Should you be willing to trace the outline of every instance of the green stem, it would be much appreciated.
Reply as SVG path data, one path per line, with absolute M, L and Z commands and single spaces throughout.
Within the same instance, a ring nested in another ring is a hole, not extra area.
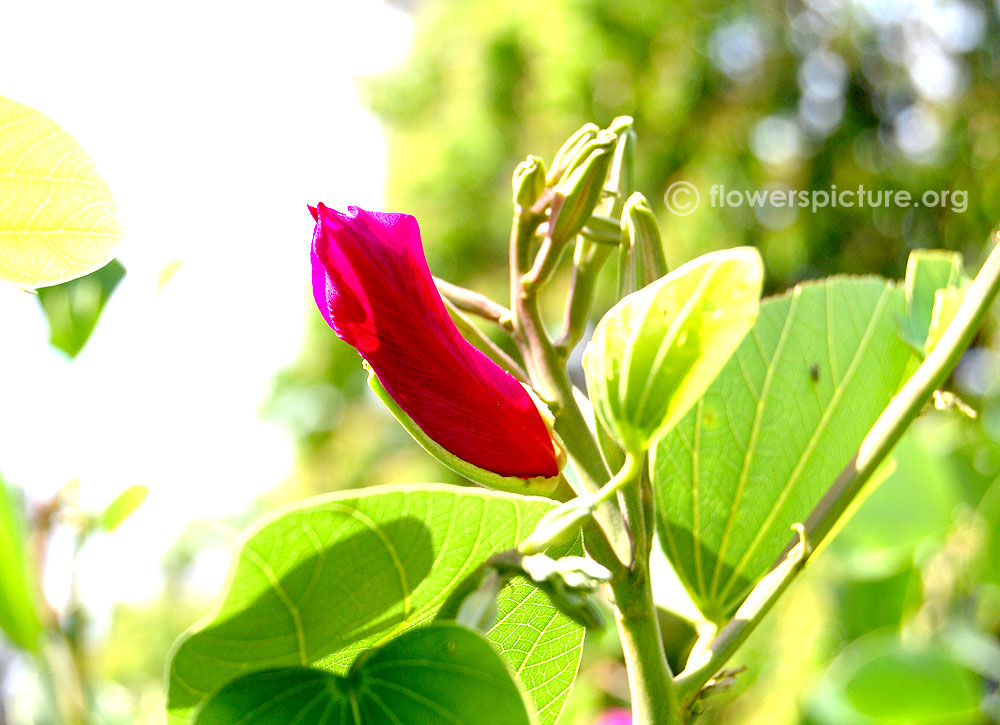
M 624 586 L 612 584 L 616 599 L 615 618 L 624 655 L 629 682 L 632 722 L 638 725 L 671 725 L 682 723 L 677 692 L 663 652 L 661 635 L 651 594 L 631 597 L 627 607 L 622 605 L 620 592 Z M 648 584 L 641 589 L 649 590 Z
M 522 280 L 530 262 L 530 241 L 542 217 L 533 213 L 515 213 L 510 245 L 511 307 L 514 318 L 513 336 L 522 352 L 529 375 L 539 395 L 552 406 L 556 430 L 567 445 L 584 489 L 578 494 L 597 496 L 602 483 L 609 480 L 609 474 L 598 444 L 574 398 L 565 362 L 552 344 L 544 328 L 533 289 L 525 289 Z M 632 557 L 631 566 L 622 565 L 603 529 L 592 516 L 584 525 L 587 547 L 595 559 L 613 572 L 611 587 L 615 601 L 615 615 L 629 678 L 634 722 L 670 725 L 681 722 L 676 689 L 663 649 L 648 571 L 648 552 L 643 546 L 642 556 Z M 621 520 L 621 511 L 611 505 L 617 518 Z M 642 467 L 633 465 L 628 469 L 641 471 Z
M 579 241 L 576 252 L 578 259 L 574 260 L 573 275 L 568 299 L 566 305 L 562 332 L 555 345 L 556 350 L 565 359 L 584 335 L 589 318 L 594 292 L 602 267 L 610 255 L 612 247 L 600 245 L 586 241 Z
M 649 557 L 645 503 L 642 494 L 642 481 L 645 468 L 645 457 L 638 457 L 628 454 L 623 472 L 606 486 L 620 491 L 632 534 L 634 556 L 632 566 L 610 582 L 615 604 L 615 617 L 629 678 L 633 723 L 668 724 L 682 722 L 678 696 L 671 671 L 662 646 L 662 639 L 653 599 L 649 571 Z
M 522 282 L 524 271 L 530 264 L 530 248 L 531 240 L 541 220 L 541 216 L 528 212 L 515 215 L 511 233 L 510 271 L 511 277 L 511 308 L 513 316 L 513 337 L 521 351 L 529 377 L 536 392 L 551 408 L 555 421 L 556 432 L 572 449 L 570 453 L 585 490 L 577 493 L 594 493 L 609 475 L 598 446 L 572 394 L 572 385 L 563 360 L 551 342 L 544 326 L 534 291 L 525 289 Z
M 687 706 L 695 699 L 703 686 L 728 660 L 756 627 L 773 604 L 803 567 L 811 552 L 836 526 L 866 482 L 886 457 L 935 391 L 948 377 L 971 342 L 1000 289 L 1000 243 L 994 247 L 941 339 L 886 407 L 872 426 L 851 461 L 844 467 L 827 492 L 803 524 L 799 524 L 799 536 L 787 546 L 768 575 L 759 582 L 732 619 L 707 648 L 703 656 L 690 664 L 676 679 L 683 705 Z

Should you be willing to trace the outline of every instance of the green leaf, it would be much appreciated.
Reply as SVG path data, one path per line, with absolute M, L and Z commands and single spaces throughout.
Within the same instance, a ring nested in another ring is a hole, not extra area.
M 102 513 L 99 518 L 99 526 L 110 533 L 115 530 L 137 510 L 145 500 L 149 492 L 148 486 L 136 485 L 125 490 L 114 499 Z
M 25 544 L 25 527 L 19 504 L 0 479 L 0 627 L 14 644 L 31 652 L 37 648 L 38 640 L 42 629 L 37 607 L 35 583 Z
M 757 323 L 697 405 L 655 449 L 651 468 L 659 515 L 658 528 L 663 548 L 703 614 L 718 621 L 734 611 L 755 581 L 767 571 L 791 537 L 790 525 L 804 520 L 860 444 L 872 423 L 901 385 L 913 362 L 913 352 L 897 332 L 897 322 L 905 313 L 903 290 L 878 278 L 835 278 L 797 286 L 791 293 L 764 301 Z
M 963 271 L 961 255 L 953 251 L 919 249 L 911 252 L 908 258 L 905 281 L 906 316 L 901 320 L 902 336 L 917 351 L 930 351 L 925 346 L 932 323 L 933 313 L 936 303 L 936 293 L 943 289 L 956 289 L 969 282 Z
M 834 661 L 815 692 L 810 709 L 821 723 L 854 723 L 858 725 L 909 725 L 915 723 L 944 723 L 957 725 L 985 722 L 979 710 L 982 684 L 979 677 L 948 657 L 940 647 L 933 644 L 917 644 L 911 647 L 903 646 L 895 632 L 877 631 L 864 636 L 847 647 Z
M 588 386 L 598 418 L 626 449 L 638 453 L 677 423 L 704 392 L 750 328 L 757 314 L 763 271 L 758 251 L 746 247 L 707 254 L 686 264 L 648 286 L 625 297 L 600 320 L 583 359 Z
M 108 263 L 123 235 L 117 207 L 93 162 L 76 142 L 53 121 L 36 111 L 0 96 L 0 197 L 6 202 L 0 205 L 0 279 L 31 288 L 58 284 L 90 273 Z
M 187 721 L 192 710 L 226 682 L 249 671 L 279 667 L 315 667 L 343 675 L 360 653 L 447 613 L 440 610 L 457 599 L 459 586 L 493 554 L 514 547 L 554 505 L 549 500 L 439 485 L 413 485 L 375 488 L 325 496 L 285 509 L 264 520 L 246 535 L 219 607 L 175 648 L 170 666 L 168 708 L 175 722 Z M 529 693 L 541 724 L 555 723 L 564 705 L 578 667 L 584 629 L 559 612 L 539 590 L 517 579 L 499 594 L 497 624 L 486 634 Z M 552 555 L 561 556 L 574 547 L 565 547 Z
M 74 357 L 82 350 L 94 329 L 107 301 L 125 275 L 125 268 L 115 259 L 99 270 L 70 281 L 38 290 L 38 299 L 49 323 L 51 344 Z
M 924 345 L 924 351 L 929 354 L 938 343 L 954 317 L 966 295 L 968 285 L 958 288 L 943 288 L 935 291 L 931 322 Z
M 255 725 L 287 725 L 291 723 L 329 723 L 333 725 L 437 725 L 444 722 L 456 725 L 479 725 L 487 720 L 492 725 L 530 725 L 530 718 L 522 694 L 493 647 L 480 635 L 454 623 L 438 623 L 411 631 L 359 657 L 347 677 L 316 669 L 290 668 L 259 671 L 228 683 L 208 701 L 195 720 L 196 725 L 234 725 L 251 722 Z

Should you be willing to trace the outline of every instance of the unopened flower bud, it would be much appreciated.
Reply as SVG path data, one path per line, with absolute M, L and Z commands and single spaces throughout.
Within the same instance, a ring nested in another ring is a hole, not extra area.
M 369 385 L 417 442 L 446 465 L 478 483 L 501 490 L 548 495 L 562 488 L 562 454 L 532 394 L 516 379 L 463 338 L 450 317 L 428 269 L 415 218 L 404 214 L 371 213 L 351 206 L 345 214 L 321 205 L 312 211 L 316 220 L 312 249 L 313 289 L 318 308 L 337 336 L 358 350 L 370 370 Z
M 567 139 L 557 152 L 554 158 L 547 180 L 548 185 L 554 185 L 560 180 L 580 151 L 586 144 L 597 136 L 600 127 L 593 123 L 585 124 Z
M 528 555 L 538 554 L 548 547 L 568 540 L 576 535 L 582 522 L 591 515 L 592 509 L 582 504 L 579 500 L 575 499 L 557 506 L 544 515 L 533 531 L 518 545 L 518 550 L 521 554 Z
M 608 129 L 618 135 L 618 140 L 605 185 L 606 190 L 624 200 L 633 193 L 635 186 L 635 159 L 637 140 L 636 132 L 632 127 L 632 118 L 627 116 L 617 118 Z
M 612 159 L 617 137 L 612 133 L 602 131 L 595 140 L 587 144 L 589 151 L 585 159 L 568 174 L 558 185 L 551 209 L 549 235 L 557 248 L 576 236 L 583 228 L 594 212 L 595 207 L 600 198 Z
M 529 155 L 526 160 L 520 163 L 516 168 L 513 175 L 513 200 L 516 207 L 525 209 L 529 208 L 540 198 L 546 187 L 546 180 L 544 162 L 539 156 Z
M 490 629 L 496 621 L 497 613 L 497 597 L 506 582 L 497 571 L 490 569 L 486 573 L 480 586 L 465 598 L 460 606 L 455 618 L 458 623 L 471 629 L 484 632 Z

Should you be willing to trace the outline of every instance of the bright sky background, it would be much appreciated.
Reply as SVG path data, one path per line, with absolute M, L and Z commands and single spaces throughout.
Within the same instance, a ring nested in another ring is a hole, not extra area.
M 121 208 L 128 238 L 119 255 L 128 270 L 84 352 L 72 363 L 47 345 L 47 328 L 33 296 L 0 285 L 0 472 L 39 499 L 79 475 L 83 500 L 98 510 L 129 485 L 145 484 L 152 490 L 144 507 L 112 537 L 96 541 L 85 563 L 83 597 L 99 609 L 113 600 L 149 597 L 159 584 L 159 558 L 193 517 L 238 513 L 259 493 L 280 483 L 290 471 L 295 450 L 283 431 L 257 417 L 274 373 L 297 356 L 309 308 L 308 246 L 312 224 L 306 202 L 381 208 L 385 153 L 381 130 L 360 103 L 356 77 L 385 70 L 404 59 L 412 30 L 408 16 L 375 0 L 319 2 L 52 2 L 5 2 L 0 27 L 0 94 L 45 113 L 72 135 L 94 159 Z M 161 293 L 156 288 L 162 266 L 179 258 L 184 264 Z M 49 585 L 66 580 L 66 568 L 56 565 Z

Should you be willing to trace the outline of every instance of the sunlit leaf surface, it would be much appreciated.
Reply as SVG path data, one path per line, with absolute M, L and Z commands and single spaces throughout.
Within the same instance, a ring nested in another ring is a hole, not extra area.
M 913 351 L 900 336 L 898 326 L 904 315 L 903 289 L 878 278 L 834 278 L 825 282 L 804 284 L 788 294 L 763 302 L 756 324 L 695 408 L 656 446 L 652 471 L 660 518 L 659 531 L 665 551 L 705 615 L 716 619 L 733 612 L 755 580 L 765 573 L 791 537 L 790 525 L 803 521 L 859 445 L 872 423 L 905 379 L 913 361 Z
M 178 723 L 190 718 L 191 710 L 229 681 L 252 670 L 310 666 L 343 675 L 360 653 L 432 620 L 463 580 L 493 554 L 512 547 L 531 530 L 553 502 L 479 490 L 433 485 L 374 488 L 316 499 L 272 515 L 246 537 L 218 610 L 176 647 L 170 667 L 168 710 Z M 487 634 L 526 690 L 542 723 L 556 722 L 578 668 L 584 631 L 561 613 L 536 589 L 517 579 L 500 594 L 498 622 Z
M 584 357 L 588 388 L 596 413 L 609 432 L 629 451 L 640 451 L 680 419 L 708 386 L 753 323 L 757 313 L 763 272 L 759 253 L 750 247 L 710 253 L 694 260 L 620 301 L 599 322 Z
M 37 111 L 0 96 L 0 279 L 30 288 L 56 284 L 88 274 L 109 261 L 123 236 L 117 208 L 107 187 L 97 172 L 94 162 L 74 140 L 53 121 Z
M 445 722 L 454 725 L 530 725 L 530 718 L 520 691 L 492 646 L 478 634 L 453 623 L 440 623 L 407 632 L 358 661 L 347 677 L 316 669 L 289 668 L 256 672 L 229 683 L 208 701 L 195 719 L 196 725 L 236 725 L 243 722 L 258 725 L 287 725 L 291 723 L 316 723 L 330 725 L 438 725 Z

